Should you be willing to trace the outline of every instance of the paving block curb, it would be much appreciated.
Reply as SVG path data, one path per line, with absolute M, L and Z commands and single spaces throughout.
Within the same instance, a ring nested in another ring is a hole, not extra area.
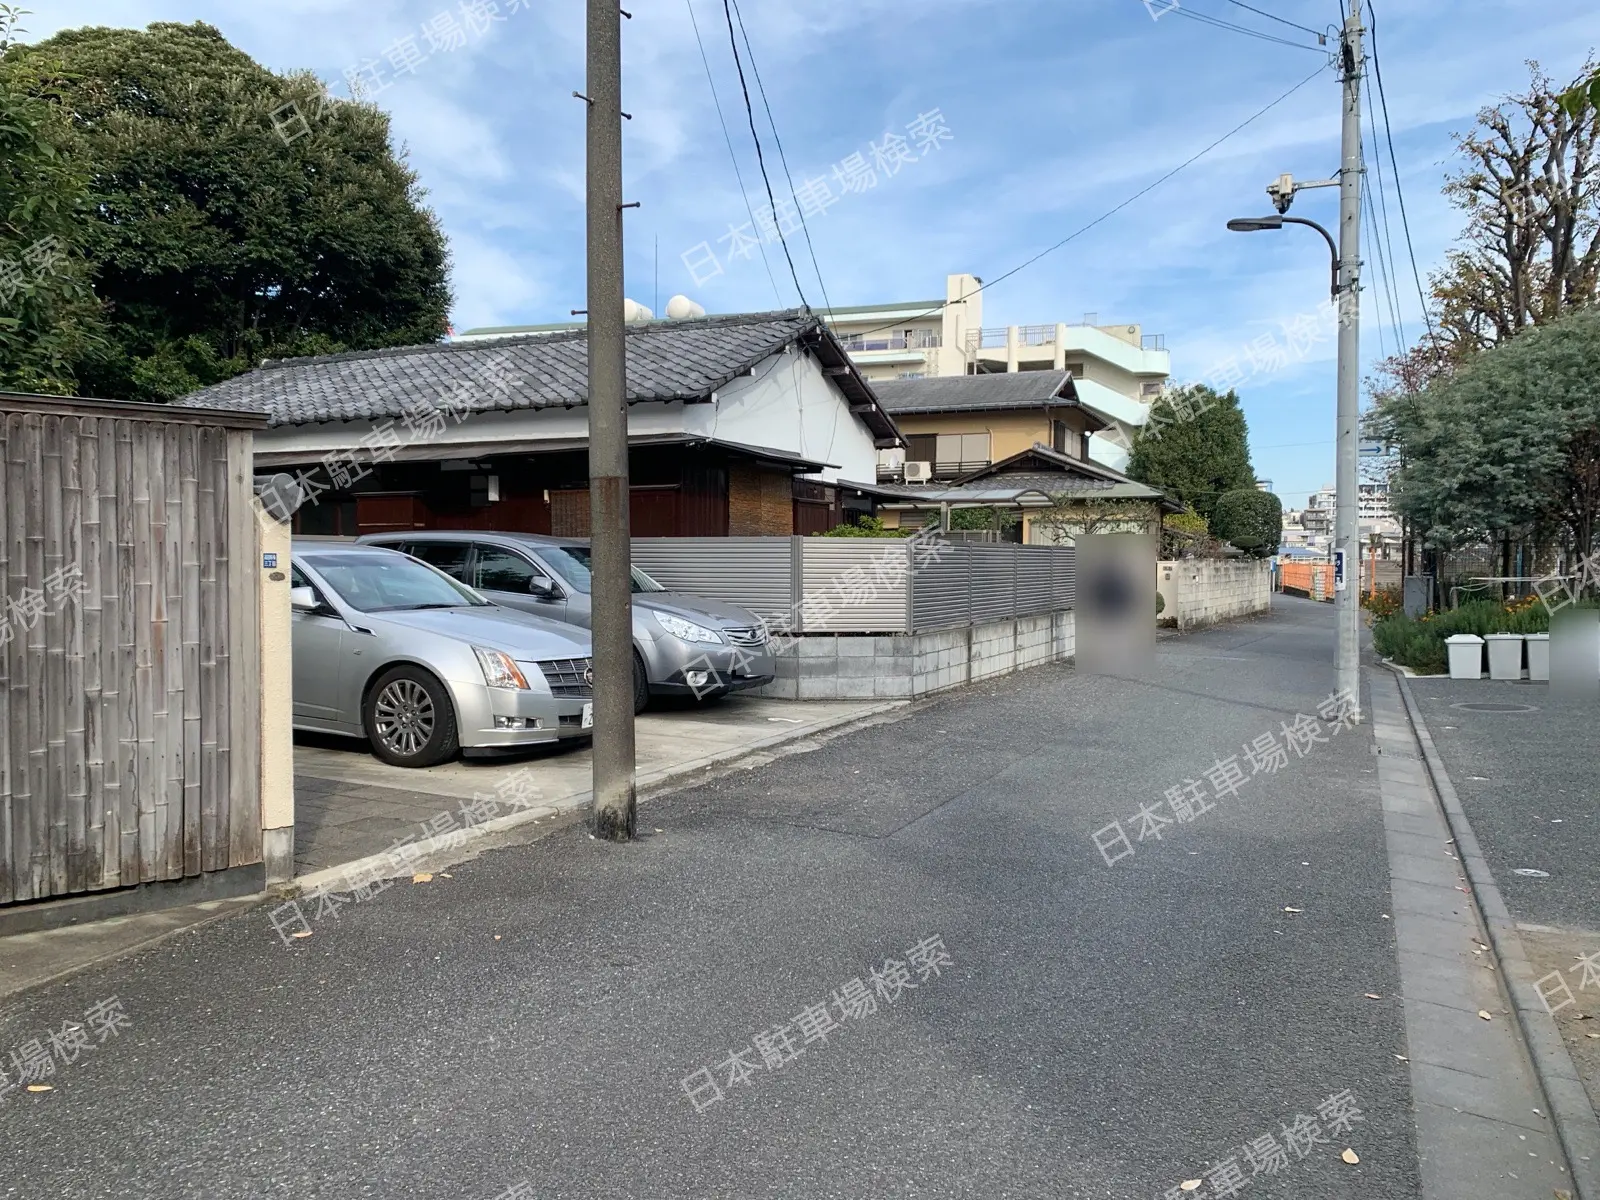
M 1393 667 L 1406 710 L 1422 753 L 1425 767 L 1443 807 L 1472 894 L 1482 916 L 1499 975 L 1509 993 L 1516 1024 L 1553 1119 L 1577 1200 L 1600 1200 L 1600 1122 L 1554 1021 L 1534 986 L 1534 974 L 1512 918 L 1416 702 L 1405 673 Z

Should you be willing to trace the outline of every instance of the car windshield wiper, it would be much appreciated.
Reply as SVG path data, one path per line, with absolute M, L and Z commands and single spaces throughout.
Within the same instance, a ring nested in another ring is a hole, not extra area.
M 410 606 L 406 607 L 406 611 L 414 611 L 438 609 L 446 609 L 462 607 L 474 607 L 479 605 L 469 601 L 462 601 L 458 602 L 433 602 Z

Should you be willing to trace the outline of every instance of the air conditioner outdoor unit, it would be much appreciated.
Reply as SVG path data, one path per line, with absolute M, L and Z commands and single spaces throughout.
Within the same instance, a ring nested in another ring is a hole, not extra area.
M 904 465 L 904 478 L 906 482 L 929 482 L 932 478 L 932 464 L 927 461 L 907 461 Z

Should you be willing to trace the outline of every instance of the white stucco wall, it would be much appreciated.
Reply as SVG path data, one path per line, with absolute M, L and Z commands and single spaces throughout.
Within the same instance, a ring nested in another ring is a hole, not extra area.
M 815 460 L 838 465 L 821 472 L 820 478 L 830 481 L 842 478 L 858 482 L 872 482 L 876 477 L 876 450 L 871 432 L 849 409 L 848 400 L 809 353 L 792 350 L 773 355 L 756 366 L 751 375 L 743 376 L 718 391 L 716 405 L 690 405 L 684 411 L 685 431 L 735 442 L 788 451 Z

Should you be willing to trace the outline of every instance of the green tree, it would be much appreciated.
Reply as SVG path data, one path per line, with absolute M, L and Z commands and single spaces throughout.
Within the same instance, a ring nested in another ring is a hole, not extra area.
M 144 30 L 70 29 L 34 46 L 16 48 L 0 62 L 4 82 L 55 107 L 72 127 L 64 156 L 88 177 L 97 219 L 86 223 L 79 239 L 107 314 L 109 345 L 81 360 L 81 390 L 119 398 L 165 400 L 248 369 L 267 357 L 427 342 L 445 333 L 449 299 L 445 240 L 413 173 L 392 150 L 388 118 L 368 103 L 333 103 L 311 75 L 276 76 L 234 47 L 211 25 L 156 23 Z
M 1209 520 L 1218 499 L 1227 491 L 1254 488 L 1255 474 L 1249 457 L 1247 425 L 1236 394 L 1232 390 L 1220 395 L 1207 386 L 1197 384 L 1166 390 L 1153 406 L 1150 419 L 1136 438 L 1127 472 L 1132 478 L 1158 488 Z
M 1218 538 L 1231 544 L 1251 557 L 1266 558 L 1276 553 L 1281 539 L 1283 511 L 1281 501 L 1275 495 L 1252 488 L 1230 491 L 1219 498 L 1210 521 L 1210 530 Z
M 74 248 L 75 234 L 88 217 L 89 199 L 85 178 L 59 151 L 66 134 L 46 100 L 18 92 L 0 72 L 0 389 L 72 395 L 75 387 L 73 363 L 94 346 L 99 325 L 98 308 L 87 282 L 87 267 Z M 19 51 L 15 39 L 23 11 L 0 4 L 0 65 Z
M 1475 357 L 1416 395 L 1387 401 L 1376 422 L 1400 449 L 1401 465 L 1392 477 L 1394 506 L 1422 530 L 1429 544 L 1443 549 L 1499 537 L 1543 540 L 1561 532 L 1580 555 L 1590 553 L 1600 521 L 1600 392 L 1592 383 L 1600 374 L 1600 312 L 1591 308 L 1527 331 Z

